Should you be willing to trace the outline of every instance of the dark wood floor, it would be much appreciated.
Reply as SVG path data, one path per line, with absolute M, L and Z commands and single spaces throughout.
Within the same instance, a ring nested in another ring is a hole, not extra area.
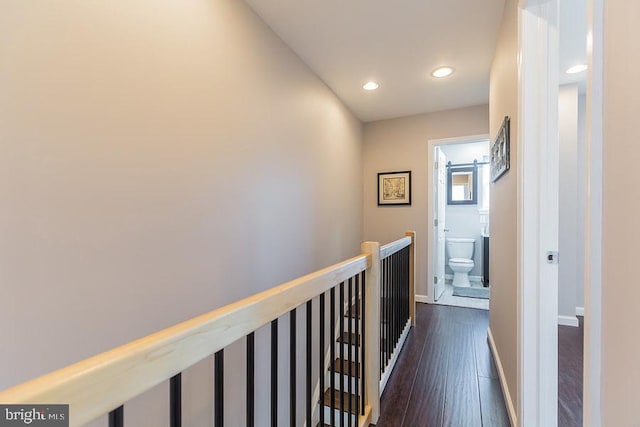
M 416 325 L 409 335 L 392 376 L 381 399 L 381 414 L 377 427 L 429 427 L 451 426 L 460 427 L 489 426 L 493 427 L 510 426 L 495 367 L 492 360 L 487 340 L 488 311 L 435 305 L 417 304 Z
M 381 415 L 378 427 L 423 426 L 477 426 L 490 427 L 510 426 L 495 368 L 486 339 L 488 320 L 488 311 L 433 305 L 417 304 L 416 327 L 410 332 L 393 374 L 381 399 Z M 582 427 L 583 318 L 579 316 L 580 328 L 558 326 L 558 427 Z
M 558 427 L 578 427 L 582 426 L 582 417 L 583 399 L 582 395 L 583 385 L 583 343 L 584 325 L 583 318 L 579 316 L 579 328 L 564 326 L 559 326 L 558 331 Z

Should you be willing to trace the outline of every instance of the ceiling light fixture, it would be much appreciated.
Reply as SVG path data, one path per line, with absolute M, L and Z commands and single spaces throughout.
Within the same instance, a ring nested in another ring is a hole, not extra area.
M 436 69 L 432 71 L 431 75 L 436 78 L 441 78 L 450 76 L 454 72 L 454 68 L 453 68 L 449 66 L 445 66 L 437 68 Z
M 363 85 L 363 89 L 368 91 L 372 91 L 377 89 L 379 86 L 379 84 L 373 81 L 370 81 Z
M 569 74 L 576 74 L 584 71 L 588 69 L 587 65 L 583 64 L 578 64 L 580 65 L 576 65 L 566 70 L 566 73 Z

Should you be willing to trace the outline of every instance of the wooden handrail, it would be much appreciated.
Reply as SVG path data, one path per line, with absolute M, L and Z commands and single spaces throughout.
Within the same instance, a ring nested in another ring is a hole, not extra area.
M 257 294 L 77 363 L 1 392 L 0 401 L 4 404 L 70 404 L 71 425 L 82 425 L 99 417 L 211 355 L 264 325 L 330 289 L 337 284 L 371 267 L 372 263 L 372 254 L 363 254 Z
M 406 237 L 402 238 L 395 241 L 387 244 L 380 247 L 380 258 L 384 259 L 390 256 L 404 248 L 411 245 L 413 241 L 411 236 Z

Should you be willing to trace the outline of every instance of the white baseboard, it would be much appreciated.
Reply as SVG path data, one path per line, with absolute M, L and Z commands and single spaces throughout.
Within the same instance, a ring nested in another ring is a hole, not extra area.
M 497 370 L 504 399 L 506 403 L 507 410 L 511 425 L 513 427 L 517 426 L 517 415 L 506 380 L 502 363 L 490 328 L 490 326 L 487 331 L 489 344 Z
M 416 294 L 415 297 L 415 301 L 419 303 L 429 303 L 428 297 L 426 295 L 422 295 Z
M 391 360 L 387 367 L 382 375 L 379 386 L 380 397 L 386 387 L 386 386 L 401 352 L 411 327 L 411 319 L 409 319 L 400 337 L 397 345 L 392 355 Z
M 584 307 L 576 307 L 576 316 L 584 316 Z
M 558 318 L 558 324 L 561 325 L 565 326 L 578 327 L 579 323 L 577 317 L 573 316 L 567 316 L 559 315 Z

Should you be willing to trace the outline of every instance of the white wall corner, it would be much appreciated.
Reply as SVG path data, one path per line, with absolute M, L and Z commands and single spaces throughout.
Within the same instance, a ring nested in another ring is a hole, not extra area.
M 491 351 L 498 374 L 500 381 L 501 388 L 511 425 L 512 426 L 518 426 L 517 419 L 517 413 L 508 386 L 502 363 L 490 327 L 486 330 Z
M 584 307 L 576 307 L 576 316 L 584 316 Z

